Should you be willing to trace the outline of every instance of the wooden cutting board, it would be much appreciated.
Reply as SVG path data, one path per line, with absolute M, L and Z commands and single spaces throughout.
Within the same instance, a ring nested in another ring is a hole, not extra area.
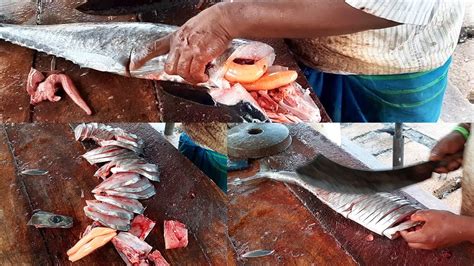
M 61 124 L 22 124 L 24 125 L 0 126 L 0 192 L 2 196 L 0 203 L 0 231 L 0 265 L 18 265 L 22 264 L 45 265 L 62 265 L 70 263 L 65 252 L 79 240 L 79 236 L 92 221 L 84 216 L 83 209 L 86 199 L 94 199 L 90 191 L 101 181 L 92 176 L 98 167 L 89 165 L 81 156 L 87 150 L 82 143 L 74 140 L 73 131 L 69 125 Z M 192 263 L 222 265 L 227 259 L 227 252 L 230 242 L 227 233 L 226 217 L 227 213 L 225 196 L 211 180 L 180 153 L 148 124 L 125 124 L 120 127 L 143 138 L 146 146 L 144 156 L 146 160 L 159 166 L 161 173 L 161 183 L 154 182 L 157 194 L 150 199 L 141 202 L 146 206 L 145 215 L 158 223 L 145 241 L 160 251 L 171 264 L 183 264 Z M 70 229 L 37 229 L 26 224 L 35 208 L 73 217 L 75 225 Z M 163 223 L 164 219 L 176 219 L 186 224 L 189 229 L 189 246 L 182 249 L 164 250 Z M 111 243 L 75 264 L 81 265 L 124 264 Z M 46 176 L 27 176 L 19 174 L 23 169 L 41 169 L 50 171 Z

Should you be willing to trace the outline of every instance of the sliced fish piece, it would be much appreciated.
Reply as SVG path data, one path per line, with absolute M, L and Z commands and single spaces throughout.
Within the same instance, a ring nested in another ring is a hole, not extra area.
M 114 146 L 107 146 L 103 147 L 100 147 L 87 152 L 81 157 L 85 158 L 90 164 L 93 164 L 103 162 L 107 162 L 112 160 L 116 157 L 123 155 L 129 154 L 133 154 L 134 153 L 129 150 Z
M 144 240 L 149 234 L 152 230 L 156 224 L 155 222 L 148 218 L 143 215 L 137 215 L 132 221 L 131 225 L 131 229 L 128 232 L 138 237 L 139 239 Z
M 97 200 L 108 203 L 113 205 L 138 214 L 143 214 L 144 210 L 144 208 L 142 204 L 137 200 L 133 199 L 114 196 L 104 195 L 94 194 L 94 196 Z
M 147 163 L 144 159 L 137 156 L 135 158 L 117 159 L 111 161 L 105 164 L 97 170 L 94 176 L 103 178 L 104 180 L 111 173 L 111 169 L 116 166 L 119 166 L 121 171 L 114 171 L 117 172 L 130 172 L 129 169 L 133 169 L 138 167 L 144 170 L 151 172 L 158 172 L 158 168 L 155 164 L 151 164 Z
M 130 233 L 126 232 L 120 232 L 116 237 L 111 240 L 117 250 L 124 254 L 127 258 L 131 264 L 139 263 L 142 257 L 146 257 L 146 255 L 150 253 L 153 248 L 145 242 L 134 235 Z
M 112 174 L 113 173 L 126 172 L 133 172 L 144 176 L 152 181 L 160 182 L 159 176 L 159 172 L 149 172 L 138 167 L 137 168 L 127 167 L 115 167 L 111 169 Z
M 178 221 L 170 220 L 165 220 L 164 223 L 164 230 L 165 248 L 168 249 L 182 248 L 187 246 L 188 244 L 188 231 L 185 224 L 182 223 Z
M 255 250 L 247 252 L 240 257 L 247 258 L 255 258 L 267 256 L 272 255 L 274 252 L 274 250 L 265 250 L 259 249 L 261 250 Z
M 369 216 L 376 212 L 379 212 L 384 209 L 381 207 L 385 207 L 389 206 L 392 201 L 395 197 L 388 193 L 377 193 L 379 194 L 374 194 L 369 197 L 365 200 L 360 202 L 353 208 L 353 212 L 350 213 L 348 217 L 351 219 L 356 219 L 359 221 L 363 221 Z
M 122 186 L 114 188 L 112 189 L 118 192 L 122 192 L 133 193 L 141 192 L 153 186 L 151 182 L 146 178 L 141 177 L 139 181 L 130 185 Z
M 69 259 L 72 262 L 79 260 L 93 252 L 106 244 L 114 238 L 117 234 L 115 231 L 111 233 L 105 235 L 101 235 L 96 237 L 89 242 L 80 247 L 78 251 L 70 256 Z
M 394 211 L 386 216 L 378 222 L 376 223 L 374 228 L 376 233 L 380 235 L 382 235 L 385 230 L 398 223 L 405 219 L 408 215 L 409 216 L 415 212 L 419 209 L 419 207 L 411 205 L 406 205 Z
M 390 207 L 386 207 L 385 210 L 381 210 L 380 212 L 376 214 L 365 222 L 364 221 L 364 225 L 368 228 L 373 231 L 376 230 L 373 228 L 377 228 L 377 223 L 388 215 L 400 208 L 404 206 L 409 205 L 412 203 L 406 200 L 395 201 L 394 204 Z
M 170 265 L 166 260 L 161 254 L 158 250 L 156 250 L 154 251 L 148 255 L 148 259 L 152 262 L 157 266 L 168 266 Z
M 67 255 L 70 256 L 78 251 L 80 247 L 87 243 L 96 237 L 99 236 L 105 235 L 116 232 L 114 229 L 103 227 L 96 227 L 92 229 L 86 234 L 71 248 L 67 251 Z
M 103 147 L 108 146 L 115 146 L 130 150 L 138 154 L 139 154 L 143 153 L 143 149 L 130 144 L 129 143 L 116 140 L 101 140 L 103 141 L 99 141 L 98 144 Z
M 113 189 L 118 187 L 131 185 L 140 181 L 142 179 L 141 178 L 138 174 L 126 172 L 127 173 L 117 173 L 108 178 L 92 190 L 93 193 L 99 193 L 108 189 Z
M 44 175 L 48 174 L 48 172 L 47 170 L 35 169 L 26 169 L 21 172 L 22 175 L 28 175 L 33 176 Z
M 395 239 L 399 236 L 399 232 L 402 231 L 415 227 L 422 224 L 422 223 L 423 222 L 407 220 L 409 221 L 405 221 L 393 227 L 387 229 L 382 233 L 390 239 Z
M 142 191 L 134 193 L 130 192 L 121 192 L 113 190 L 106 190 L 103 192 L 107 194 L 107 195 L 123 197 L 131 199 L 147 199 L 155 195 L 156 193 L 155 188 L 152 186 Z
M 365 215 L 361 217 L 361 221 L 365 224 L 369 223 L 380 215 L 380 217 L 378 220 L 389 213 L 393 210 L 395 210 L 397 206 L 402 206 L 404 202 L 406 206 L 407 205 L 411 203 L 410 202 L 406 200 L 401 198 L 397 198 L 390 201 L 383 201 L 379 202 L 379 204 L 375 206 L 375 210 L 379 210 L 369 215 Z
M 115 216 L 111 216 L 100 213 L 95 211 L 91 208 L 85 205 L 84 209 L 85 215 L 89 218 L 95 221 L 97 221 L 106 226 L 120 231 L 128 231 L 130 228 L 130 220 L 121 218 Z
M 35 212 L 34 213 L 30 219 L 27 224 L 33 226 L 37 228 L 71 228 L 73 225 L 73 221 L 72 217 L 60 215 L 40 210 Z
M 113 216 L 129 220 L 133 219 L 134 214 L 130 211 L 124 209 L 113 205 L 108 203 L 103 202 L 96 200 L 86 200 L 86 203 L 88 207 L 92 210 L 99 213 L 106 215 Z

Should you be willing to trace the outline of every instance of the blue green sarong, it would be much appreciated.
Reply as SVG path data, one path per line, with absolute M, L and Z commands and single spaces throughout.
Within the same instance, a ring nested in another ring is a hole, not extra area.
M 424 72 L 393 75 L 342 75 L 326 73 L 301 65 L 304 73 L 313 89 L 318 96 L 333 122 L 435 122 L 439 119 L 443 100 L 447 85 L 449 67 L 451 63 L 451 57 L 444 65 L 436 69 Z
M 216 184 L 223 192 L 227 193 L 227 162 L 228 158 L 224 155 L 211 150 L 205 149 L 194 143 L 191 139 L 187 134 L 184 133 L 180 136 L 178 148 L 179 152 L 189 159 L 195 165 L 216 183 Z

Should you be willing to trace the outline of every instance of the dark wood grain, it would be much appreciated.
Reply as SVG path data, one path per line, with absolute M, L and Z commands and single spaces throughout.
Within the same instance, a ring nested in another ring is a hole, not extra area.
M 9 138 L 1 148 L 2 154 L 2 174 L 7 174 L 4 180 L 14 180 L 10 183 L 4 182 L 0 185 L 0 190 L 3 194 L 1 206 L 12 210 L 5 226 L 13 226 L 16 230 L 8 230 L 0 236 L 0 259 L 15 264 L 32 261 L 44 265 L 48 262 L 61 265 L 68 264 L 66 251 L 79 240 L 79 236 L 91 221 L 83 214 L 86 199 L 94 199 L 90 191 L 101 182 L 92 176 L 98 167 L 90 165 L 80 157 L 86 150 L 82 144 L 74 140 L 72 129 L 67 124 L 24 124 L 20 125 L 5 126 L 4 138 Z M 120 125 L 144 138 L 146 145 L 144 157 L 150 162 L 157 163 L 161 171 L 161 182 L 154 184 L 158 194 L 150 199 L 142 202 L 146 208 L 145 215 L 158 223 L 146 240 L 151 245 L 162 253 L 168 261 L 174 264 L 187 264 L 192 263 L 221 265 L 227 260 L 227 248 L 230 242 L 227 236 L 225 196 L 212 181 L 181 154 L 150 126 L 145 124 L 135 125 Z M 70 229 L 38 229 L 25 225 L 35 208 L 74 217 L 74 226 Z M 164 250 L 163 223 L 164 219 L 178 219 L 189 227 L 189 244 L 187 248 L 172 250 Z M 84 265 L 100 264 L 115 265 L 123 265 L 122 261 L 111 244 L 106 246 L 75 264 Z M 48 176 L 25 176 L 17 174 L 22 170 L 34 168 L 48 170 Z M 19 253 L 23 256 L 6 256 L 13 253 Z M 9 150 L 6 144 L 11 145 Z
M 279 235 L 273 230 L 272 224 L 277 223 L 284 232 L 288 231 L 305 232 L 305 227 L 300 223 L 295 223 L 295 217 L 305 216 L 310 213 L 309 220 L 303 224 L 314 224 L 314 230 L 321 230 L 340 244 L 335 247 L 331 244 L 322 243 L 314 244 L 310 241 L 301 241 L 298 234 L 288 234 L 285 240 L 291 243 L 297 241 L 304 246 L 310 246 L 315 249 L 325 247 L 329 249 L 336 248 L 346 253 L 361 265 L 410 265 L 470 265 L 474 259 L 474 246 L 468 244 L 455 246 L 450 248 L 431 251 L 418 250 L 410 249 L 402 239 L 392 240 L 372 233 L 363 227 L 347 219 L 333 211 L 313 195 L 305 190 L 293 185 L 285 185 L 271 181 L 265 181 L 258 185 L 229 186 L 230 193 L 230 214 L 229 231 L 232 239 L 238 239 L 240 243 L 260 241 L 263 225 L 271 233 L 267 237 L 271 239 Z M 261 160 L 273 170 L 293 170 L 299 165 L 313 158 L 316 154 L 320 153 L 335 161 L 351 167 L 365 167 L 363 164 L 321 135 L 305 124 L 290 126 L 290 132 L 293 138 L 293 143 L 284 153 Z M 254 204 L 254 209 L 269 206 L 275 206 L 279 208 L 277 215 L 258 226 L 252 221 L 259 217 L 244 206 Z M 229 179 L 230 185 L 235 178 L 249 176 L 253 174 L 248 171 L 229 173 Z M 247 215 L 246 220 L 236 225 L 232 218 Z M 245 238 L 233 233 L 237 231 L 246 231 Z M 296 208 L 300 210 L 290 217 L 281 214 L 294 212 Z M 364 240 L 370 233 L 375 237 L 373 241 Z M 276 259 L 271 257 L 260 259 L 264 262 Z M 292 259 L 287 253 L 282 259 Z M 331 263 L 340 262 L 338 258 L 334 258 Z M 272 195 L 285 195 L 283 199 Z M 295 203 L 293 197 L 298 197 L 299 201 Z M 312 258 L 309 254 L 306 260 L 310 261 Z M 277 217 L 284 221 L 276 221 Z M 258 161 L 254 167 L 258 168 Z M 286 202 L 293 202 L 288 206 Z M 269 197 L 261 197 L 262 194 Z
M 27 264 L 46 265 L 51 263 L 51 259 L 45 246 L 41 231 L 25 226 L 28 221 L 31 210 L 30 199 L 26 192 L 22 178 L 17 176 L 18 169 L 10 149 L 7 135 L 3 126 L 0 126 L 0 195 L 2 195 L 0 202 L 0 229 L 2 233 L 0 240 L 0 265 L 12 265 Z M 23 243 L 23 245 L 18 245 L 18 243 Z
M 26 82 L 28 74 L 33 62 L 33 53 L 30 49 L 23 48 L 0 40 L 0 122 L 28 122 L 30 113 L 29 98 L 26 92 Z M 6 4 L 0 2 L 0 23 L 29 24 L 35 24 L 36 15 L 36 6 L 34 2 L 25 0 L 19 0 L 14 3 L 10 1 Z

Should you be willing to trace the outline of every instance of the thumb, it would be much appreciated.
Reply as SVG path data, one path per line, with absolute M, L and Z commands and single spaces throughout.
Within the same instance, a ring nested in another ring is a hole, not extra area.
M 168 53 L 170 49 L 170 41 L 172 35 L 170 34 L 153 42 L 153 43 L 149 44 L 142 48 L 137 49 L 136 46 L 132 51 L 130 59 L 130 63 L 129 70 L 136 70 L 143 66 L 147 62 L 152 59 L 158 56 L 163 55 Z

